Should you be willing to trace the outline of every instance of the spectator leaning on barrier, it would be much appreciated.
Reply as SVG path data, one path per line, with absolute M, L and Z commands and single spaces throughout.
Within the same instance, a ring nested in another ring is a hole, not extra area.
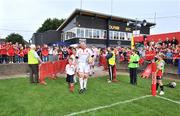
M 134 50 L 133 50 L 131 55 L 130 58 L 128 68 L 129 66 L 130 76 L 130 83 L 133 85 L 137 85 L 137 69 L 139 66 L 139 62 L 140 58 L 138 54 L 136 52 L 138 51 Z
M 42 61 L 36 51 L 35 52 L 36 46 L 32 44 L 30 47 L 31 48 L 29 52 L 28 53 L 28 62 L 30 69 L 31 73 L 30 71 L 30 82 L 33 83 L 38 83 L 39 82 L 38 79 L 39 77 L 38 75 L 39 69 L 38 67 L 39 65 L 38 66 L 39 62 L 42 63 Z

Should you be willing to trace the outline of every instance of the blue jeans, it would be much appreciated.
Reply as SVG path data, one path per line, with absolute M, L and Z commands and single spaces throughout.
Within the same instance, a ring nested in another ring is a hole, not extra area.
M 17 55 L 15 55 L 15 63 L 19 63 L 20 61 L 19 60 L 19 56 Z
M 23 63 L 24 61 L 24 57 L 19 57 L 19 63 Z
M 43 62 L 47 62 L 48 60 L 48 56 L 42 56 L 42 58 Z
M 49 61 L 53 61 L 53 55 L 51 54 L 49 54 Z

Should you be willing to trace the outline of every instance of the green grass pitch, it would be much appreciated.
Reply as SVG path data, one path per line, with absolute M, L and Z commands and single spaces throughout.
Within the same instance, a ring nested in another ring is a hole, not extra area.
M 150 95 L 151 91 L 150 92 L 151 80 L 149 79 L 144 79 L 138 78 L 138 85 L 134 86 L 129 84 L 129 77 L 121 74 L 118 78 L 119 82 L 117 83 L 107 83 L 107 77 L 90 78 L 88 82 L 88 90 L 83 94 L 78 94 L 79 84 L 75 84 L 75 92 L 71 94 L 68 90 L 67 85 L 64 78 L 59 78 L 56 80 L 52 80 L 46 79 L 48 84 L 47 86 L 35 84 L 30 84 L 28 78 L 18 78 L 14 79 L 0 80 L 0 116 L 61 116 L 94 108 L 101 106 L 104 106 L 119 102 L 137 98 L 146 95 Z M 126 116 L 177 116 L 180 114 L 180 104 L 169 101 L 156 97 L 151 96 L 146 98 L 145 98 L 126 103 L 118 104 L 114 106 L 93 111 L 84 113 L 78 114 L 78 116 Z M 175 101 L 180 101 L 180 83 L 176 81 L 177 85 L 176 88 L 172 89 L 165 86 L 165 95 L 162 96 Z M 166 84 L 171 81 L 164 80 L 165 85 Z

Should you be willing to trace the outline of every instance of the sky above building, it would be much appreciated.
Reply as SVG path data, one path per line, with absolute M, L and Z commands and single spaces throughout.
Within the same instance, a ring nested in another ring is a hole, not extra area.
M 0 38 L 4 38 L 11 33 L 18 33 L 22 35 L 27 41 L 31 38 L 33 33 L 38 29 L 47 18 L 66 18 L 77 8 L 81 8 L 87 10 L 113 15 L 127 18 L 131 18 L 141 20 L 145 19 L 149 22 L 155 22 L 156 26 L 151 29 L 151 34 L 174 32 L 180 31 L 180 0 L 148 0 L 150 1 L 144 0 L 0 0 Z

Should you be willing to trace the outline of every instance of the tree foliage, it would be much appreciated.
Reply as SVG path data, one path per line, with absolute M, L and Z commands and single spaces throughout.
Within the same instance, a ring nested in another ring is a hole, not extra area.
M 6 37 L 6 42 L 12 42 L 13 44 L 17 42 L 21 44 L 25 44 L 25 42 L 23 38 L 24 37 L 19 34 L 15 33 L 12 33 Z
M 60 20 L 56 18 L 50 19 L 52 18 L 49 18 L 45 20 L 41 27 L 38 27 L 40 28 L 36 31 L 39 32 L 44 32 L 48 30 L 55 30 L 63 23 L 65 19 L 60 19 Z

